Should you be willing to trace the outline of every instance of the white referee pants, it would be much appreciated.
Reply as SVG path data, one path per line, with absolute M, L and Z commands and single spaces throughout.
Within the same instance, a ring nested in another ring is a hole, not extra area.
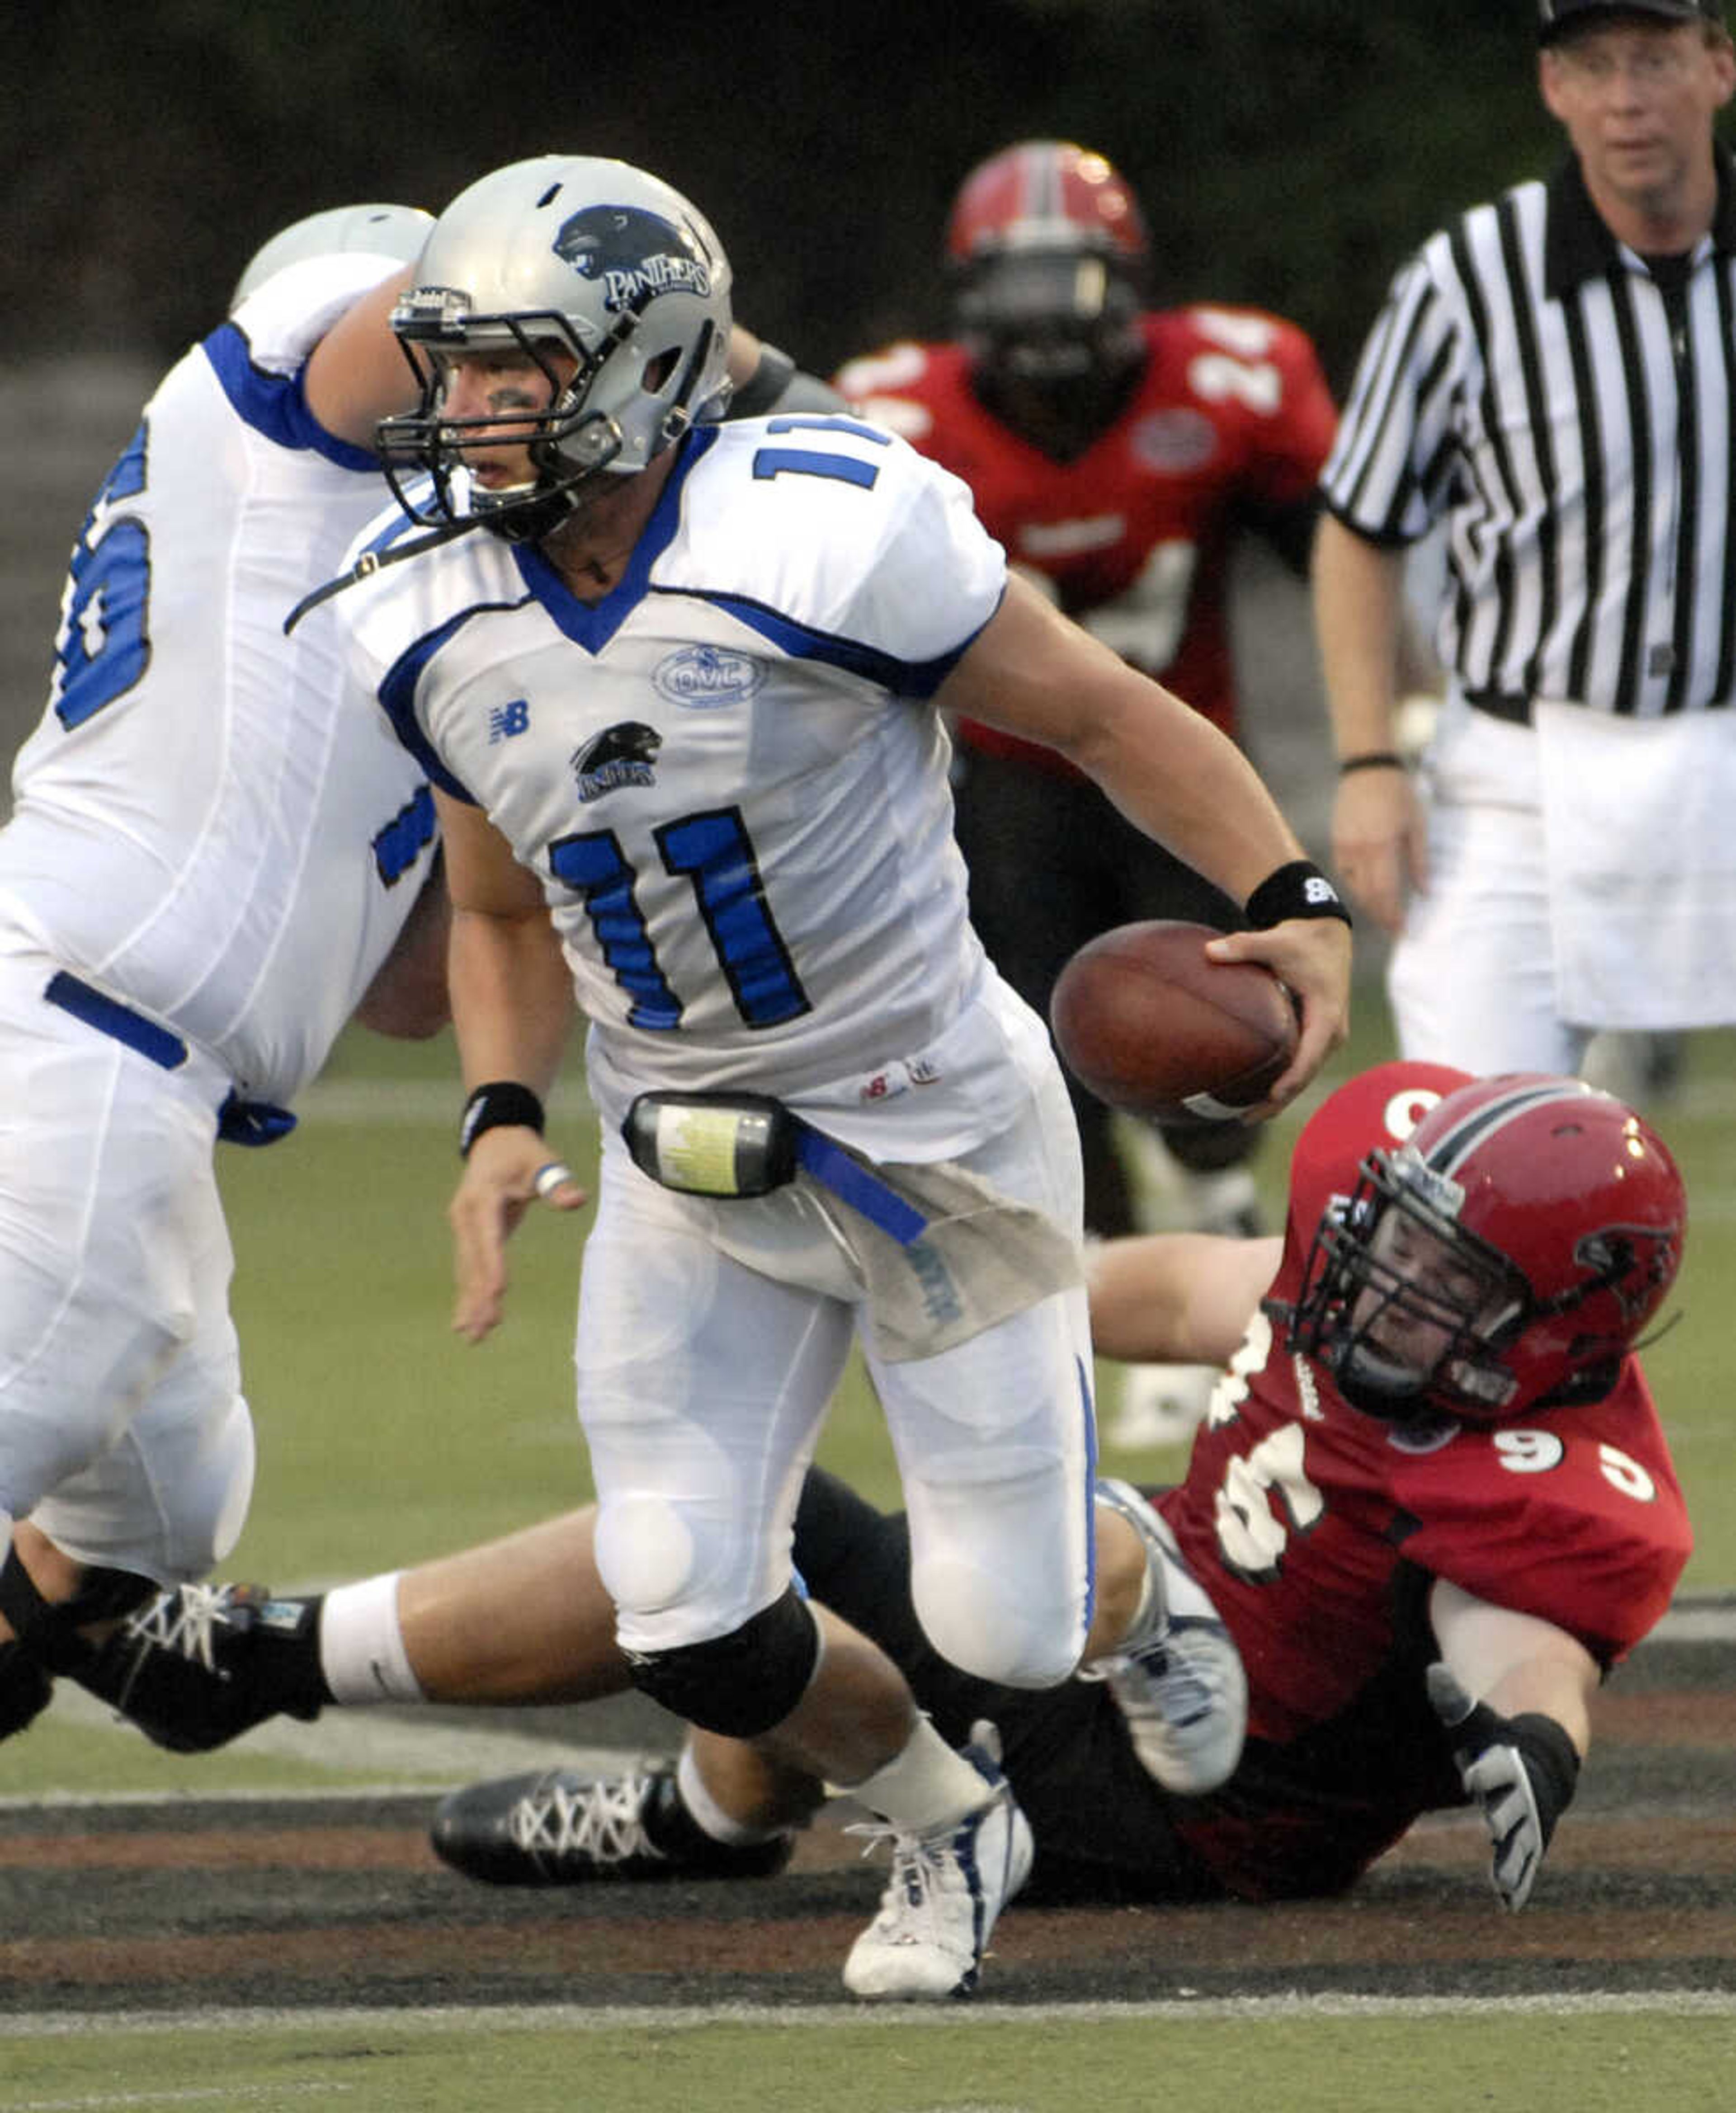
M 1401 1053 L 1406 1060 L 1441 1061 L 1478 1074 L 1520 1071 L 1572 1074 L 1579 1070 L 1593 1030 L 1559 1017 L 1549 911 L 1548 868 L 1533 735 L 1529 728 L 1508 724 L 1454 701 L 1444 708 L 1427 766 L 1429 885 L 1410 901 L 1404 931 L 1390 956 L 1387 981 Z

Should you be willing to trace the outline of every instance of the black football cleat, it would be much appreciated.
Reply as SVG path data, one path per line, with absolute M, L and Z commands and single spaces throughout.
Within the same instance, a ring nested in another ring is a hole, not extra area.
M 793 1854 L 794 1837 L 786 1832 L 740 1846 L 718 1842 L 701 1831 L 680 1800 L 673 1764 L 665 1762 L 612 1777 L 587 1778 L 562 1768 L 482 1782 L 451 1793 L 439 1805 L 431 1831 L 431 1846 L 444 1862 L 468 1878 L 497 1885 L 555 1887 L 608 1881 L 763 1878 L 781 1871 Z
M 312 1721 L 327 1699 L 318 1674 L 317 1600 L 276 1600 L 260 1586 L 187 1584 L 157 1594 L 124 1620 L 72 1677 L 137 1726 L 157 1745 L 180 1754 L 210 1751 L 277 1714 Z

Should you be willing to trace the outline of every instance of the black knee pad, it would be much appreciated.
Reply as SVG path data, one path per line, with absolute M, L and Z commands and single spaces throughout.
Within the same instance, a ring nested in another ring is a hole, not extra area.
M 1189 1172 L 1210 1174 L 1249 1161 L 1258 1149 L 1260 1139 L 1260 1127 L 1233 1121 L 1159 1125 L 1163 1141 L 1177 1162 Z
M 791 1586 L 774 1603 L 726 1636 L 665 1650 L 629 1654 L 635 1686 L 683 1720 L 702 1729 L 736 1737 L 753 1737 L 781 1723 L 798 1705 L 818 1664 L 820 1645 L 818 1627 L 807 1604 Z

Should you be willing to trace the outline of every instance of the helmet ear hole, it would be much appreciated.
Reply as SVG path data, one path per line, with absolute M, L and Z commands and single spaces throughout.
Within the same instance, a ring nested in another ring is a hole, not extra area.
M 681 356 L 680 346 L 672 346 L 647 360 L 642 370 L 641 386 L 648 394 L 660 395 L 667 386 Z

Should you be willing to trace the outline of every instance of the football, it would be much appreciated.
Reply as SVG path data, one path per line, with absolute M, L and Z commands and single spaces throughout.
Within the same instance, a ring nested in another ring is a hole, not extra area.
M 1231 1120 L 1262 1099 L 1292 1059 L 1298 1040 L 1297 1007 L 1285 985 L 1262 964 L 1214 962 L 1203 951 L 1207 942 L 1223 935 L 1207 925 L 1176 920 L 1146 920 L 1114 927 L 1079 947 L 1065 965 L 1051 993 L 1050 1025 L 1058 1049 L 1072 1074 L 1095 1096 L 1117 1110 L 1171 1121 Z

